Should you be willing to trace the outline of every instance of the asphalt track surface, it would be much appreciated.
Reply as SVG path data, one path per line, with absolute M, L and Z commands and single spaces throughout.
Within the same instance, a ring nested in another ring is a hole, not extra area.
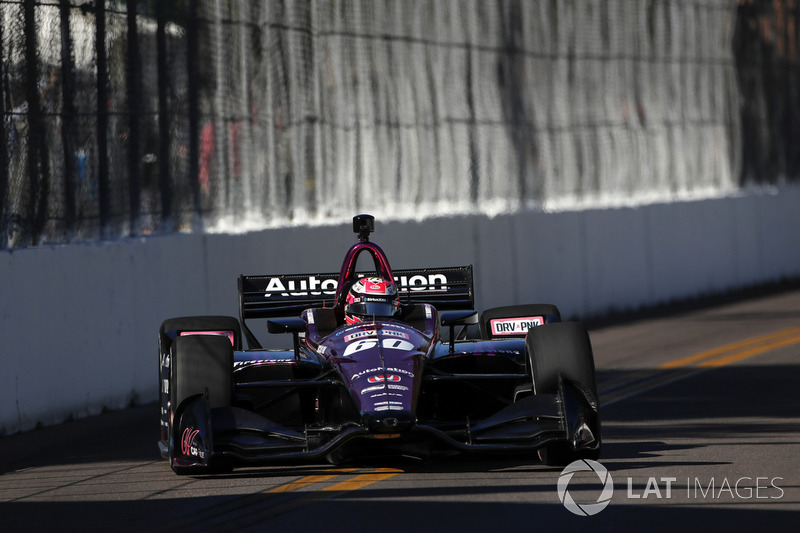
M 563 470 L 520 458 L 504 458 L 334 467 L 326 464 L 237 470 L 221 477 L 176 477 L 156 451 L 158 409 L 153 403 L 0 439 L 0 531 L 349 531 L 626 531 L 795 530 L 800 516 L 800 291 L 795 289 L 675 314 L 590 329 L 595 355 L 602 406 L 604 451 L 600 461 L 612 478 L 613 495 L 609 501 L 599 474 L 582 470 L 565 479 L 566 494 L 577 511 L 605 499 L 609 504 L 594 516 L 573 515 L 561 502 L 556 488 Z

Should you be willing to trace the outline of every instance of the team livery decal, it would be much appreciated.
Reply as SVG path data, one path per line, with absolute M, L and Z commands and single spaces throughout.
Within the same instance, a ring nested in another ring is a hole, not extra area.
M 385 328 L 381 330 L 381 334 L 385 336 L 389 336 L 401 338 L 406 339 L 410 339 L 410 336 L 406 333 L 401 331 Z
M 350 342 L 361 338 L 370 337 L 377 337 L 377 330 L 373 329 L 371 330 L 364 330 L 349 334 L 344 337 L 344 342 Z
M 269 297 L 273 294 L 279 294 L 283 297 L 295 296 L 322 295 L 335 295 L 338 284 L 338 279 L 329 279 L 321 280 L 312 275 L 306 279 L 298 280 L 284 280 L 280 277 L 271 277 L 266 285 L 264 297 Z
M 526 317 L 506 318 L 494 319 L 490 320 L 491 334 L 495 336 L 500 335 L 521 335 L 526 333 L 530 328 L 544 324 L 543 316 L 534 316 L 532 317 Z
M 381 374 L 375 375 L 369 377 L 367 381 L 370 383 L 395 382 L 401 381 L 401 377 L 397 375 L 393 374 Z
M 359 293 L 368 295 L 372 294 L 383 295 L 394 295 L 397 291 L 394 284 L 380 278 L 372 277 L 363 279 L 362 283 L 355 283 L 352 290 Z
M 392 324 L 380 324 L 380 330 L 376 329 L 371 325 L 369 325 L 370 329 L 359 330 L 352 332 L 353 328 L 348 328 L 351 333 L 347 333 L 344 337 L 344 341 L 348 343 L 366 337 L 377 337 L 379 333 L 385 337 L 393 337 L 405 339 L 410 339 L 410 335 L 400 330 L 394 329 Z M 356 324 L 355 327 L 365 327 Z
M 402 402 L 392 401 L 385 401 L 381 402 L 376 402 L 374 405 L 374 411 L 397 410 L 403 410 L 404 408 Z
M 202 452 L 194 445 L 194 439 L 200 431 L 198 429 L 186 428 L 182 434 L 181 445 L 181 450 L 184 455 L 190 455 L 199 457 L 203 456 Z
M 230 341 L 232 345 L 235 345 L 234 338 L 234 333 L 230 331 L 184 331 L 180 333 L 180 336 L 208 335 L 218 336 L 222 336 L 227 337 Z
M 341 357 L 347 357 L 359 352 L 371 349 L 379 344 L 378 340 L 365 339 L 361 339 L 347 345 L 347 347 Z M 399 339 L 389 339 L 385 338 L 380 342 L 381 348 L 389 350 L 412 351 L 415 347 L 413 344 L 407 341 Z
M 242 361 L 234 361 L 233 366 L 235 370 L 241 369 L 246 367 L 262 365 L 269 364 L 289 363 L 293 362 L 293 358 L 291 361 L 287 358 L 272 358 L 270 359 L 257 359 Z M 323 350 L 317 350 L 321 353 L 323 353 Z
M 403 385 L 389 384 L 387 385 L 383 384 L 381 385 L 375 385 L 367 387 L 361 390 L 360 393 L 362 395 L 372 392 L 381 391 L 385 391 L 387 388 L 391 390 L 404 391 L 410 390 L 409 388 Z M 400 394 L 392 394 L 398 396 L 403 396 Z
M 338 287 L 338 278 L 332 279 L 322 279 L 315 275 L 311 275 L 304 279 L 288 279 L 288 277 L 274 276 L 269 278 L 264 289 L 264 297 L 270 297 L 277 294 L 281 297 L 319 296 L 323 295 L 330 296 L 335 295 Z M 432 292 L 447 292 L 449 280 L 445 274 L 433 273 L 427 275 L 395 276 L 394 281 L 400 287 L 399 292 L 417 292 L 421 291 Z
M 400 374 L 408 376 L 412 378 L 414 377 L 414 374 L 410 371 L 404 369 L 393 367 L 382 368 L 377 366 L 376 368 L 372 368 L 353 374 L 351 379 L 354 381 L 367 374 L 374 374 L 385 370 L 386 371 L 395 374 Z

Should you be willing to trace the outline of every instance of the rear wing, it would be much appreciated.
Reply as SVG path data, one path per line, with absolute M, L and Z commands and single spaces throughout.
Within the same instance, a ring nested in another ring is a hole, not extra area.
M 297 316 L 305 309 L 316 307 L 330 307 L 334 306 L 338 283 L 339 273 L 318 274 L 246 276 L 239 276 L 239 294 L 240 316 L 243 321 L 249 319 Z M 442 310 L 474 309 L 474 301 L 472 265 L 467 266 L 401 270 L 394 270 L 393 275 L 403 304 L 429 303 Z M 367 277 L 368 273 L 358 273 L 359 277 Z

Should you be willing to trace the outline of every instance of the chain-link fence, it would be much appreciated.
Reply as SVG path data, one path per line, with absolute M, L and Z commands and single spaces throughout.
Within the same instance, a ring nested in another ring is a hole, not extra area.
M 640 0 L 461 0 L 224 0 L 0 0 L 0 54 L 2 58 L 0 172 L 0 249 L 186 230 L 323 220 L 369 210 L 386 218 L 410 213 L 493 212 L 567 204 L 592 206 L 611 201 L 671 198 L 685 194 L 727 191 L 743 184 L 796 180 L 800 174 L 800 78 L 797 0 Z

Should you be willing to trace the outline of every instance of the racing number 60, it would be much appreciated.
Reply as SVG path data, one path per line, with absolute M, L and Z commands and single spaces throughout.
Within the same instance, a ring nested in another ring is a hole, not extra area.
M 363 350 L 369 349 L 377 345 L 379 341 L 372 339 L 361 339 L 349 344 L 343 353 L 343 357 L 346 357 Z M 408 351 L 413 349 L 414 345 L 407 341 L 399 339 L 382 339 L 381 343 L 381 347 L 385 349 Z

